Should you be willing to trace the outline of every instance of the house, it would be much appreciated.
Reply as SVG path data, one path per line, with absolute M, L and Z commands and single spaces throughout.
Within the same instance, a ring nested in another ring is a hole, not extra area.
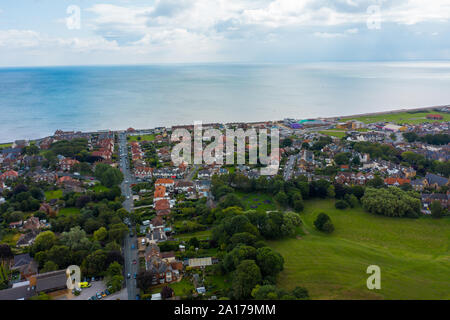
M 169 190 L 173 190 L 175 183 L 173 179 L 168 179 L 160 178 L 156 180 L 155 185 L 156 186 L 163 186 Z
M 443 208 L 450 209 L 450 194 L 422 194 L 421 196 L 421 200 L 424 207 L 424 208 L 429 209 L 431 205 L 434 201 L 436 201 L 440 202 Z
M 190 181 L 180 180 L 175 183 L 174 190 L 180 192 L 188 192 L 188 190 L 192 189 L 194 186 L 193 182 Z
M 438 114 L 429 114 L 425 117 L 428 119 L 433 120 L 443 120 L 443 116 Z
M 200 170 L 197 175 L 199 179 L 210 179 L 212 176 L 212 172 L 210 170 L 206 170 L 206 169 L 204 170 Z
M 135 176 L 136 178 L 145 179 L 150 179 L 152 178 L 153 168 L 147 167 L 136 167 L 134 171 Z
M 424 190 L 425 185 L 424 183 L 424 179 L 416 179 L 411 181 L 411 186 L 412 186 L 414 190 L 419 192 Z
M 180 279 L 180 269 L 178 268 L 180 264 L 176 261 L 168 262 L 167 259 L 163 258 L 159 248 L 156 244 L 151 244 L 147 247 L 144 257 L 145 255 L 146 270 L 152 273 L 152 284 L 154 285 L 173 282 Z
M 410 184 L 411 182 L 411 180 L 410 179 L 406 179 L 390 177 L 391 178 L 386 178 L 384 181 L 385 184 L 389 186 L 400 186 L 406 184 Z
M 58 290 L 67 289 L 67 281 L 66 270 L 60 270 L 41 274 L 31 275 L 28 279 L 28 281 L 24 281 L 19 283 L 14 284 L 12 288 L 4 290 L 0 290 L 0 300 L 23 300 L 28 299 L 42 292 L 45 293 L 53 292 Z
M 61 159 L 59 164 L 62 171 L 71 171 L 74 167 L 75 165 L 81 163 L 77 160 L 68 158 Z
M 38 265 L 36 261 L 28 254 L 30 253 L 27 253 L 23 254 L 15 255 L 10 267 L 11 270 L 20 272 L 21 278 L 25 279 L 32 275 L 34 275 L 38 273 Z
M 430 187 L 436 189 L 437 189 L 444 186 L 448 186 L 449 184 L 449 179 L 446 178 L 435 174 L 427 173 L 424 180 L 425 187 Z
M 5 172 L 1 175 L 0 176 L 0 180 L 6 181 L 7 180 L 13 180 L 17 179 L 19 175 L 18 172 L 17 172 L 13 170 L 10 170 Z
M 154 203 L 158 202 L 156 201 L 165 200 L 163 199 L 167 200 L 169 199 L 166 193 L 166 187 L 161 185 L 159 185 L 155 187 L 154 195 L 153 200 Z

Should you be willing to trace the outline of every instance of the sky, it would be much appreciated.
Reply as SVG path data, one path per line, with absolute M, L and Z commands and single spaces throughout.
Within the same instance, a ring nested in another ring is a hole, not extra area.
M 213 63 L 220 62 L 243 63 L 289 63 L 331 61 L 397 61 L 420 60 L 450 60 L 450 0 L 241 0 L 120 0 L 108 1 L 86 0 L 1 0 L 0 5 L 0 67 L 23 66 L 184 63 Z

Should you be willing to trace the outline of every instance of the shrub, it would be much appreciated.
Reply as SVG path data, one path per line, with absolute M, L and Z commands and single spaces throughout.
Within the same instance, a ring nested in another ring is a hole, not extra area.
M 334 231 L 334 226 L 331 221 L 330 217 L 326 214 L 324 213 L 320 213 L 314 222 L 315 227 L 320 231 L 328 233 L 330 233 Z
M 347 202 L 343 200 L 338 200 L 337 202 L 336 200 L 335 207 L 338 209 L 342 210 L 348 208 L 348 206 L 349 206 Z

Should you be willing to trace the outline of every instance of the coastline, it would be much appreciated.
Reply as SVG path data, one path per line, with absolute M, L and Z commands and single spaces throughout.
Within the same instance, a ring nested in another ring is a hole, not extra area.
M 339 116 L 327 117 L 323 117 L 307 118 L 309 119 L 318 120 L 316 119 L 331 120 L 335 120 L 339 119 L 342 120 L 363 117 L 377 116 L 384 115 L 394 114 L 406 112 L 415 112 L 423 110 L 424 111 L 431 111 L 437 108 L 442 108 L 450 106 L 450 104 L 446 105 L 432 106 L 425 107 L 411 108 L 406 108 L 398 109 L 387 111 L 375 112 L 358 114 Z M 278 123 L 282 121 L 282 119 L 275 120 L 271 120 L 248 122 L 225 122 L 227 123 L 215 122 L 222 124 L 237 124 L 241 123 L 254 124 L 269 122 Z M 118 132 L 123 132 L 128 128 L 123 128 L 121 129 L 107 129 L 103 130 L 99 129 L 98 130 L 80 131 L 86 133 L 96 133 L 105 131 Z M 192 124 L 173 124 L 169 127 L 180 127 L 194 125 Z M 43 139 L 49 136 L 43 136 L 45 137 L 33 138 L 27 139 L 27 140 L 35 142 Z M 10 144 L 15 141 L 5 142 L 0 141 L 0 145 Z M 147 130 L 153 128 L 139 128 L 138 130 Z M 78 129 L 75 128 L 71 130 L 78 132 Z M 161 127 L 167 127 L 166 125 Z M 203 124 L 206 125 L 207 123 Z M 52 134 L 48 135 L 51 136 Z

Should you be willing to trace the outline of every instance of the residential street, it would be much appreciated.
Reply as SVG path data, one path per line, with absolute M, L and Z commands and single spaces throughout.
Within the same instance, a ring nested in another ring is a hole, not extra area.
M 136 287 L 136 281 L 133 276 L 138 272 L 137 238 L 132 227 L 133 233 L 133 238 L 127 235 L 124 241 L 124 247 L 125 273 L 126 287 L 128 295 L 128 300 L 135 300 L 136 296 L 139 291 Z M 122 194 L 126 197 L 123 207 L 130 213 L 133 208 L 133 202 L 132 198 L 131 185 L 134 179 L 131 174 L 129 167 L 129 161 L 128 156 L 126 134 L 120 132 L 119 137 L 120 168 L 124 175 L 124 180 L 121 186 Z M 130 248 L 134 245 L 134 249 Z M 136 264 L 132 263 L 136 260 Z M 128 279 L 128 274 L 131 277 Z

